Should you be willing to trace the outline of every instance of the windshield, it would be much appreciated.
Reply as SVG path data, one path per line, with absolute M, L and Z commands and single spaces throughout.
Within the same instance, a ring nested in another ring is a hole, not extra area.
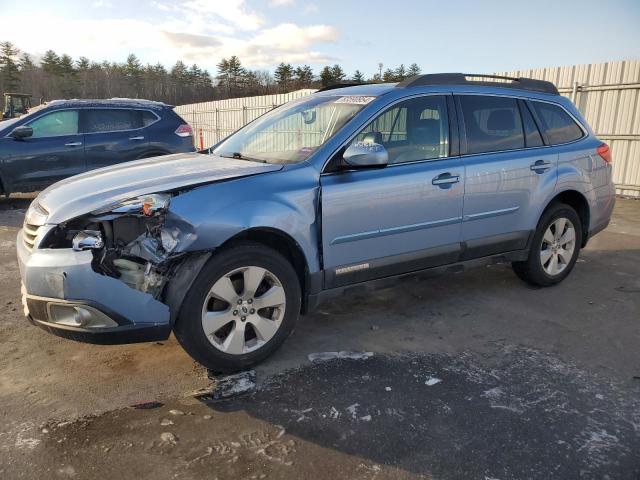
M 215 154 L 226 157 L 281 164 L 301 162 L 310 156 L 316 149 L 324 144 L 367 104 L 376 97 L 350 96 L 313 96 L 286 105 L 262 116 L 234 134 L 214 150 Z

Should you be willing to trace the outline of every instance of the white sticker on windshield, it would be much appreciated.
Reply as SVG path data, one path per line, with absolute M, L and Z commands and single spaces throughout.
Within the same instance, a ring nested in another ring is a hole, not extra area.
M 351 104 L 364 105 L 369 103 L 377 97 L 369 96 L 342 96 L 334 102 L 336 103 L 347 104 Z

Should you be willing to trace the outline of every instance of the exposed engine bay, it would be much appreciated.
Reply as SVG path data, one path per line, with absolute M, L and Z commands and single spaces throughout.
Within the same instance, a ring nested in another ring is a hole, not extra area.
M 184 232 L 193 230 L 187 224 L 168 212 L 168 208 L 171 196 L 167 194 L 154 194 L 122 202 L 62 224 L 52 231 L 45 241 L 47 248 L 72 248 L 77 251 L 91 250 L 93 254 L 92 269 L 98 273 L 119 279 L 130 287 L 159 298 L 166 282 L 184 254 L 176 252 L 178 246 L 185 236 Z

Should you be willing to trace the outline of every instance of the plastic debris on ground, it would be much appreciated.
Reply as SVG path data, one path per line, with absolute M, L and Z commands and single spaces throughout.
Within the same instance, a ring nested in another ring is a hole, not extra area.
M 150 401 L 148 402 L 143 402 L 137 403 L 131 406 L 131 408 L 138 409 L 151 409 L 158 408 L 163 406 L 163 403 L 155 401 Z
M 346 359 L 361 360 L 365 360 L 373 356 L 373 352 L 365 352 L 343 351 L 338 351 L 334 352 L 324 352 L 312 353 L 308 355 L 308 360 L 312 362 L 321 361 L 326 361 L 336 359 Z
M 442 380 L 438 378 L 434 377 L 428 377 L 425 381 L 425 385 L 429 386 L 433 386 L 443 381 Z
M 256 374 L 254 370 L 247 371 L 225 376 L 211 377 L 215 382 L 211 390 L 204 389 L 196 393 L 195 397 L 204 402 L 225 399 L 244 394 L 254 390 L 256 385 Z

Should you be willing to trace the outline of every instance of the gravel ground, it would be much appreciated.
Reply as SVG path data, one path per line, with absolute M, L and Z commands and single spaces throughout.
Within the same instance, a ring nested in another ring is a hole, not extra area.
M 0 329 L 0 478 L 292 478 L 562 479 L 577 478 L 639 479 L 640 471 L 640 201 L 618 200 L 612 224 L 583 251 L 574 272 L 562 285 L 549 289 L 533 289 L 520 282 L 505 264 L 420 280 L 411 279 L 393 288 L 337 298 L 301 320 L 295 333 L 274 356 L 256 369 L 256 387 L 246 394 L 219 400 L 220 379 L 212 379 L 183 352 L 173 338 L 161 343 L 121 346 L 92 346 L 56 338 L 30 325 L 23 319 L 14 249 L 17 232 L 32 196 L 0 199 Z M 374 356 L 357 359 L 341 358 L 309 362 L 311 352 L 370 351 Z

